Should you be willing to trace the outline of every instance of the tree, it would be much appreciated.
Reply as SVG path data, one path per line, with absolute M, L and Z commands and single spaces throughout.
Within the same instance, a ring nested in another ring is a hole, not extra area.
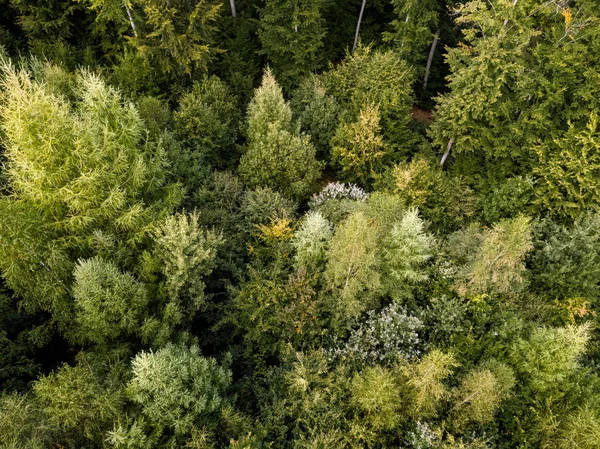
M 430 222 L 433 228 L 443 232 L 457 230 L 470 222 L 476 211 L 476 198 L 473 192 L 468 186 L 465 179 L 459 176 L 454 176 L 442 170 L 439 166 L 435 166 L 431 161 L 421 157 L 416 157 L 408 163 L 401 163 L 395 166 L 390 172 L 393 183 L 391 189 L 406 200 L 407 205 L 418 209 L 423 218 Z
M 263 51 L 272 65 L 275 74 L 285 88 L 289 88 L 297 83 L 304 76 L 319 69 L 323 63 L 323 39 L 326 33 L 325 22 L 321 16 L 324 0 L 267 0 L 261 11 L 260 27 L 259 36 L 263 47 Z
M 384 168 L 382 163 L 386 152 L 384 143 L 380 131 L 379 107 L 371 105 L 367 105 L 359 111 L 358 121 L 350 124 L 345 123 L 341 124 L 331 142 L 332 150 L 332 158 L 341 168 L 341 176 L 348 181 L 357 182 L 362 186 L 368 185 L 381 174 Z
M 3 70 L 5 97 L 0 113 L 0 119 L 5 139 L 6 174 L 11 195 L 0 198 L 0 209 L 7 218 L 1 225 L 0 266 L 9 286 L 25 298 L 25 304 L 32 310 L 40 309 L 52 312 L 57 322 L 68 325 L 72 312 L 72 304 L 67 300 L 70 278 L 76 260 L 96 252 L 126 264 L 131 264 L 131 254 L 143 247 L 147 232 L 153 222 L 167 215 L 181 197 L 177 186 L 165 184 L 164 159 L 161 149 L 142 139 L 144 129 L 136 109 L 130 103 L 124 103 L 120 94 L 93 74 L 85 72 L 78 73 L 70 98 L 53 88 L 52 79 L 34 79 L 30 72 L 5 65 Z
M 329 246 L 327 266 L 325 272 L 326 287 L 333 293 L 331 307 L 339 326 L 350 319 L 355 318 L 367 308 L 372 305 L 381 288 L 380 274 L 378 270 L 377 223 L 370 219 L 362 212 L 356 212 L 339 224 Z
M 511 220 L 504 220 L 497 224 L 490 230 L 485 232 L 483 241 L 473 260 L 467 269 L 465 284 L 461 284 L 461 280 L 457 286 L 460 293 L 471 295 L 493 291 L 506 294 L 522 291 L 525 281 L 525 267 L 523 263 L 526 253 L 533 248 L 531 241 L 530 222 L 528 218 L 521 216 Z
M 458 366 L 452 353 L 445 353 L 439 350 L 433 350 L 428 353 L 419 361 L 406 366 L 402 370 L 407 379 L 407 384 L 410 389 L 410 409 L 409 413 L 413 417 L 421 419 L 436 416 L 440 401 L 448 395 L 448 391 L 443 382 L 452 372 L 453 368 Z
M 485 2 L 477 0 L 461 5 L 457 10 L 457 24 L 464 25 L 465 44 L 449 50 L 447 60 L 450 67 L 449 92 L 440 96 L 430 134 L 437 146 L 445 148 L 450 140 L 458 169 L 481 177 L 482 188 L 492 187 L 510 176 L 526 175 L 534 168 L 542 173 L 549 168 L 548 176 L 560 169 L 560 163 L 549 161 L 551 165 L 546 166 L 545 148 L 552 148 L 569 133 L 569 128 L 583 130 L 596 106 L 592 99 L 598 95 L 599 85 L 583 74 L 600 66 L 598 47 L 600 29 L 597 19 L 597 8 L 594 2 L 582 1 L 570 6 L 560 2 L 550 1 L 541 5 L 533 1 L 506 2 L 500 1 Z M 574 144 L 574 133 L 567 137 Z M 564 210 L 564 203 L 553 210 Z M 564 193 L 555 198 L 562 202 Z
M 241 118 L 236 98 L 232 95 L 228 86 L 216 76 L 212 76 L 194 84 L 191 90 L 181 98 L 178 109 L 174 114 L 174 133 L 183 146 L 182 151 L 172 157 L 174 170 L 179 175 L 179 179 L 191 192 L 200 185 L 201 177 L 210 167 L 221 169 L 230 168 L 237 161 L 238 153 L 236 145 L 237 133 Z
M 377 431 L 388 431 L 397 427 L 402 417 L 401 411 L 405 406 L 396 378 L 391 370 L 377 366 L 367 368 L 359 374 L 357 372 L 353 377 L 351 385 L 351 403 L 360 413 L 361 419 L 365 421 L 367 425 Z
M 191 75 L 198 71 L 204 71 L 213 57 L 216 50 L 213 46 L 217 20 L 220 15 L 222 3 L 214 0 L 202 0 L 192 3 L 182 0 L 165 1 L 161 0 L 136 0 L 123 2 L 119 0 L 87 0 L 90 4 L 89 8 L 97 12 L 99 21 L 105 23 L 114 22 L 120 26 L 121 32 L 125 33 L 124 26 L 131 27 L 131 32 L 124 39 L 140 53 L 151 65 L 165 75 Z
M 141 413 L 140 420 L 128 429 L 118 426 L 109 434 L 109 440 L 116 442 L 132 440 L 132 430 L 139 434 L 139 438 L 143 438 L 144 433 L 162 438 L 164 442 L 176 443 L 180 437 L 189 436 L 195 427 L 211 423 L 211 416 L 226 405 L 225 390 L 231 382 L 231 373 L 228 369 L 218 365 L 215 359 L 202 357 L 197 346 L 174 345 L 171 342 L 156 352 L 140 352 L 132 361 L 132 378 L 126 388 L 126 396 L 137 405 Z M 124 447 L 116 443 L 115 447 Z
M 485 424 L 492 421 L 501 401 L 506 398 L 510 389 L 514 386 L 515 382 L 512 370 L 506 365 L 495 360 L 491 360 L 472 370 L 465 376 L 458 388 L 454 393 L 454 403 L 453 407 L 454 423 L 458 428 L 470 421 L 479 424 Z
M 539 210 L 543 210 L 547 215 L 569 219 L 576 219 L 586 212 L 599 209 L 600 187 L 597 182 L 600 172 L 600 155 L 598 151 L 600 144 L 600 130 L 598 126 L 598 111 L 592 111 L 589 121 L 583 129 L 578 129 L 574 124 L 569 124 L 569 128 L 562 136 L 551 141 L 543 141 L 534 149 L 538 157 L 533 173 L 538 178 L 534 192 L 537 205 Z
M 539 327 L 535 329 L 527 339 L 519 339 L 510 349 L 509 358 L 514 369 L 538 397 L 551 396 L 565 387 L 564 382 L 580 367 L 579 359 L 583 354 L 590 339 L 590 328 L 588 324 L 579 326 L 570 325 L 563 328 L 555 328 Z
M 423 221 L 418 216 L 418 210 L 409 208 L 399 223 L 395 224 L 383 244 L 384 248 L 382 259 L 382 279 L 386 289 L 396 302 L 410 296 L 412 286 L 426 280 L 427 276 L 422 270 L 421 266 L 432 257 L 432 251 L 434 243 L 433 237 L 425 233 Z
M 307 136 L 300 136 L 292 124 L 292 118 L 290 106 L 284 101 L 282 92 L 269 69 L 265 72 L 261 87 L 257 89 L 248 109 L 248 146 L 240 161 L 239 172 L 242 179 L 251 187 L 266 186 L 274 188 L 294 199 L 302 199 L 313 189 L 316 181 L 320 175 L 321 165 L 315 158 L 315 150 Z
M 393 42 L 395 47 L 399 52 L 402 58 L 416 65 L 423 65 L 426 59 L 427 49 L 431 44 L 434 38 L 435 31 L 438 25 L 441 6 L 439 0 L 429 0 L 425 1 L 411 0 L 391 0 L 394 7 L 395 18 L 392 22 L 393 32 L 385 33 L 384 39 Z
M 149 295 L 145 285 L 137 280 L 130 273 L 122 273 L 114 263 L 97 258 L 92 258 L 78 263 L 74 272 L 73 296 L 75 301 L 75 318 L 78 328 L 76 332 L 79 340 L 86 342 L 92 342 L 100 345 L 123 340 L 138 333 L 148 312 L 149 300 Z
M 326 251 L 333 232 L 331 224 L 318 212 L 308 212 L 303 218 L 301 223 L 292 240 L 292 244 L 296 250 L 295 258 L 297 267 L 318 268 L 322 266 L 326 260 Z
M 370 47 L 361 46 L 352 55 L 348 55 L 341 63 L 327 73 L 326 78 L 327 89 L 336 98 L 343 109 L 340 118 L 343 124 L 359 121 L 360 112 L 369 105 L 378 108 L 383 139 L 386 145 L 385 157 L 381 163 L 388 165 L 401 160 L 411 154 L 418 139 L 410 127 L 410 118 L 409 111 L 413 103 L 411 87 L 414 71 L 406 62 L 398 58 L 397 54 L 391 51 L 375 51 Z
M 63 365 L 56 371 L 38 380 L 33 386 L 34 392 L 50 425 L 59 429 L 59 435 L 58 442 L 66 443 L 70 445 L 81 446 L 92 443 L 98 444 L 102 442 L 104 432 L 109 429 L 112 422 L 122 411 L 124 400 L 122 386 L 116 377 L 101 371 L 84 357 L 80 357 L 78 365 L 73 366 Z
M 559 449 L 597 449 L 600 445 L 600 418 L 597 411 L 588 406 L 584 406 L 577 411 L 568 416 L 564 428 L 560 434 L 559 439 Z
M 291 107 L 295 117 L 298 121 L 302 131 L 311 136 L 311 141 L 316 148 L 318 159 L 327 160 L 330 155 L 330 144 L 331 140 L 335 134 L 338 123 L 338 116 L 340 111 L 340 107 L 336 99 L 327 89 L 322 75 L 313 75 L 308 76 L 301 81 L 299 86 L 294 92 L 291 101 Z

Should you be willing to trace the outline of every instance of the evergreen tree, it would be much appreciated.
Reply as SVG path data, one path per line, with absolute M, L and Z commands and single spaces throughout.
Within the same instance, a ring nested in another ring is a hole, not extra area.
M 304 198 L 314 187 L 316 181 L 320 175 L 321 164 L 315 159 L 315 151 L 308 136 L 299 135 L 292 122 L 291 107 L 284 101 L 282 92 L 270 70 L 266 70 L 261 87 L 257 89 L 248 109 L 248 147 L 240 160 L 239 173 L 243 180 L 251 187 L 266 186 L 274 188 L 294 199 Z
M 323 39 L 326 33 L 325 22 L 321 16 L 324 0 L 267 0 L 261 11 L 260 28 L 259 35 L 264 52 L 272 65 L 274 73 L 282 85 L 287 89 L 298 83 L 303 76 L 315 71 L 323 65 Z
M 586 149 L 594 130 L 585 131 L 591 112 L 597 109 L 593 98 L 597 97 L 599 88 L 593 76 L 582 75 L 596 70 L 600 63 L 598 47 L 600 29 L 597 18 L 597 5 L 590 1 L 579 1 L 570 6 L 561 2 L 550 1 L 540 5 L 537 1 L 501 2 L 485 2 L 477 0 L 466 3 L 457 9 L 457 24 L 464 25 L 465 44 L 449 50 L 447 60 L 451 70 L 449 77 L 449 92 L 440 97 L 430 135 L 440 147 L 451 147 L 459 170 L 480 177 L 483 188 L 493 187 L 508 176 L 527 175 L 533 168 L 543 178 L 548 176 L 549 198 L 537 200 L 547 207 L 551 199 L 559 203 L 550 210 L 569 215 L 574 213 L 574 203 L 580 208 L 582 199 L 587 197 L 586 204 L 594 207 L 594 184 L 579 187 L 572 177 L 561 187 L 551 178 L 562 170 L 561 141 L 578 147 L 567 162 L 573 170 L 577 164 L 593 163 L 593 154 Z M 575 172 L 584 173 L 578 167 Z

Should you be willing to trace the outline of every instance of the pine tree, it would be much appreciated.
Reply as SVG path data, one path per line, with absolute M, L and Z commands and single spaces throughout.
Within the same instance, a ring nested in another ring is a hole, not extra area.
M 74 272 L 73 296 L 75 300 L 75 309 L 78 339 L 85 342 L 91 342 L 101 345 L 117 341 L 123 341 L 129 336 L 137 335 L 148 311 L 149 303 L 149 296 L 145 285 L 137 280 L 129 273 L 122 273 L 114 263 L 97 258 L 78 262 Z
M 132 378 L 126 388 L 126 395 L 139 409 L 141 417 L 128 428 L 119 426 L 109 434 L 109 441 L 114 441 L 116 447 L 124 447 L 123 442 L 135 440 L 137 435 L 137 443 L 149 438 L 160 439 L 165 443 L 175 444 L 184 441 L 180 437 L 188 437 L 197 426 L 206 425 L 212 421 L 211 415 L 226 405 L 225 390 L 231 382 L 231 371 L 218 365 L 215 359 L 202 357 L 197 346 L 174 345 L 170 343 L 155 352 L 141 352 L 132 360 Z
M 386 150 L 380 131 L 380 120 L 379 107 L 372 105 L 366 105 L 360 110 L 357 122 L 348 124 L 342 122 L 331 142 L 332 150 L 332 160 L 341 167 L 340 172 L 342 178 L 350 182 L 356 182 L 360 185 L 364 186 L 368 185 L 381 174 L 385 167 L 383 163 Z
M 430 128 L 430 135 L 439 147 L 452 149 L 458 169 L 475 176 L 481 176 L 481 185 L 486 188 L 493 187 L 510 176 L 526 175 L 533 169 L 543 175 L 546 170 L 550 174 L 560 169 L 553 158 L 543 155 L 564 138 L 569 139 L 569 145 L 576 144 L 575 135 L 569 129 L 584 130 L 592 111 L 598 110 L 594 100 L 600 92 L 600 88 L 593 75 L 600 65 L 599 30 L 596 2 L 583 0 L 570 6 L 562 2 L 552 1 L 541 4 L 535 1 L 504 2 L 498 1 L 485 2 L 476 0 L 460 6 L 457 10 L 456 24 L 463 25 L 465 44 L 449 50 L 447 60 L 450 67 L 449 92 L 439 97 L 435 120 Z M 562 206 L 552 207 L 556 211 L 566 212 L 565 205 L 572 201 L 593 195 L 593 183 L 588 193 L 579 194 L 575 184 Z M 585 160 L 576 152 L 569 162 L 572 170 L 575 164 L 586 164 Z M 564 202 L 563 192 L 556 199 L 556 191 L 550 193 L 554 201 Z M 581 139 L 576 145 L 586 148 Z M 560 159 L 560 149 L 556 149 L 556 155 Z M 546 207 L 550 201 L 541 199 Z

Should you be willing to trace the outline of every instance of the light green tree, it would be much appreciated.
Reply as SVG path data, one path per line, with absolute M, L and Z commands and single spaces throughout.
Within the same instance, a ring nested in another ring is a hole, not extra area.
M 502 400 L 506 398 L 510 390 L 515 384 L 515 379 L 511 368 L 500 362 L 494 360 L 483 364 L 468 372 L 457 389 L 453 392 L 454 402 L 452 411 L 453 419 L 453 424 L 459 428 L 469 422 L 480 424 L 485 424 L 492 421 Z
M 381 284 L 380 273 L 378 269 L 377 224 L 362 212 L 355 212 L 339 224 L 331 241 L 327 255 L 328 260 L 325 272 L 326 287 L 333 293 L 331 298 L 333 312 L 341 323 L 356 317 L 371 305 L 381 290 Z
M 165 443 L 176 444 L 185 440 L 197 426 L 210 422 L 210 416 L 226 405 L 225 391 L 231 380 L 231 371 L 217 364 L 215 359 L 202 357 L 197 346 L 174 345 L 170 343 L 156 352 L 141 352 L 132 360 L 132 378 L 126 388 L 126 396 L 138 406 L 141 414 L 140 419 L 129 428 L 118 426 L 109 434 L 109 439 L 117 447 L 124 447 L 120 442 L 131 440 L 135 433 L 139 434 L 139 439 L 148 439 L 149 434 Z
M 511 220 L 504 220 L 497 224 L 491 229 L 484 231 L 481 245 L 465 273 L 466 279 L 458 281 L 457 290 L 462 294 L 471 295 L 492 292 L 507 294 L 522 291 L 526 280 L 524 261 L 525 256 L 532 248 L 530 220 L 522 215 Z
M 449 353 L 445 353 L 439 350 L 435 349 L 423 356 L 421 360 L 405 366 L 400 369 L 406 377 L 406 383 L 409 388 L 408 393 L 410 397 L 410 404 L 409 413 L 413 418 L 421 419 L 435 416 L 438 411 L 440 401 L 448 396 L 449 392 L 443 382 L 453 371 L 453 368 L 458 365 L 453 354 Z
M 342 123 L 351 123 L 359 121 L 361 111 L 370 104 L 378 109 L 382 136 L 386 146 L 385 155 L 382 162 L 388 165 L 401 160 L 413 152 L 417 137 L 409 127 L 411 119 L 409 113 L 413 103 L 411 84 L 414 76 L 414 70 L 393 51 L 375 51 L 368 47 L 360 47 L 333 69 L 328 72 L 325 78 L 328 91 L 334 96 L 344 110 L 341 116 Z
M 600 448 L 600 417 L 598 411 L 589 406 L 585 405 L 577 411 L 569 415 L 565 421 L 564 427 L 559 434 L 558 441 L 558 447 L 561 449 L 596 449 Z
M 409 209 L 405 213 L 400 222 L 393 226 L 390 233 L 383 241 L 382 268 L 382 278 L 385 288 L 394 300 L 399 301 L 409 296 L 413 286 L 428 279 L 422 268 L 423 264 L 432 257 L 434 242 L 433 237 L 425 232 L 423 221 L 419 218 L 417 209 Z
M 592 111 L 588 122 L 585 127 L 578 127 L 570 122 L 568 129 L 562 136 L 551 141 L 543 141 L 533 148 L 538 157 L 533 172 L 537 179 L 534 191 L 535 201 L 539 210 L 547 211 L 549 215 L 574 219 L 591 210 L 599 210 L 600 186 L 598 182 L 600 174 L 600 132 L 597 111 Z
M 360 109 L 357 121 L 352 123 L 341 123 L 331 141 L 332 160 L 340 167 L 340 176 L 349 182 L 356 182 L 363 186 L 368 185 L 382 173 L 385 167 L 384 162 L 384 156 L 386 155 L 385 144 L 380 133 L 380 118 L 379 107 L 374 105 L 366 105 Z
M 79 340 L 99 344 L 121 341 L 138 333 L 143 321 L 148 312 L 149 300 L 149 295 L 145 285 L 134 278 L 131 274 L 121 272 L 115 264 L 97 257 L 79 262 L 74 271 L 74 284 L 72 288 L 75 305 L 75 320 L 78 327 L 76 331 Z
M 562 389 L 564 382 L 580 367 L 579 359 L 583 354 L 590 339 L 590 328 L 589 324 L 578 326 L 570 325 L 563 328 L 556 328 L 540 327 L 535 329 L 527 339 L 519 339 L 510 349 L 509 357 L 515 371 L 539 397 L 544 396 L 549 396 Z
M 131 254 L 141 249 L 152 223 L 168 215 L 181 196 L 178 186 L 165 184 L 164 157 L 161 149 L 144 140 L 144 130 L 141 119 L 132 104 L 124 102 L 119 92 L 108 86 L 97 76 L 86 72 L 79 72 L 70 95 L 60 94 L 46 78 L 35 78 L 25 69 L 16 69 L 5 62 L 2 73 L 4 99 L 0 112 L 0 121 L 4 138 L 7 186 L 11 196 L 0 198 L 0 209 L 5 218 L 0 226 L 0 267 L 9 285 L 25 298 L 25 306 L 52 312 L 55 320 L 67 326 L 72 314 L 72 303 L 67 300 L 70 278 L 76 260 L 97 252 L 125 263 L 131 263 Z
M 326 260 L 326 253 L 329 242 L 333 234 L 332 225 L 327 221 L 319 211 L 309 211 L 303 218 L 298 229 L 296 231 L 292 240 L 292 244 L 296 251 L 295 260 L 297 267 L 318 268 L 322 266 Z
M 351 386 L 351 405 L 357 409 L 359 415 L 366 425 L 376 431 L 390 431 L 397 427 L 403 417 L 401 413 L 404 407 L 402 393 L 398 385 L 397 377 L 392 370 L 377 366 L 367 368 L 360 373 L 356 373 L 352 379 Z
M 310 193 L 319 177 L 322 166 L 315 158 L 315 151 L 308 136 L 300 135 L 292 122 L 291 109 L 285 101 L 281 90 L 271 72 L 268 68 L 264 75 L 262 85 L 257 89 L 248 109 L 248 146 L 240 161 L 239 172 L 242 179 L 251 187 L 271 187 L 295 199 L 302 199 Z

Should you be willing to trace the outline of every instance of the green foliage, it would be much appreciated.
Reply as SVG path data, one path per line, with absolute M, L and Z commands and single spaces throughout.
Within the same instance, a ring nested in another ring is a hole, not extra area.
M 22 395 L 15 393 L 0 396 L 0 445 L 8 449 L 43 449 L 49 446 L 52 442 L 52 428 L 45 422 L 46 418 L 40 408 L 31 395 Z
M 266 70 L 260 89 L 256 90 L 255 95 L 248 109 L 248 147 L 242 156 L 239 167 L 239 173 L 244 182 L 251 187 L 261 186 L 275 188 L 292 198 L 297 199 L 305 198 L 314 188 L 316 181 L 320 175 L 321 165 L 315 158 L 315 150 L 307 136 L 300 135 L 293 129 L 291 121 L 292 117 L 289 105 L 285 103 L 281 90 L 270 71 Z
M 458 366 L 452 353 L 445 353 L 439 350 L 433 350 L 428 353 L 419 361 L 402 368 L 408 384 L 411 394 L 409 414 L 417 418 L 426 418 L 436 416 L 440 402 L 443 399 L 449 394 L 447 389 L 443 382 L 452 372 L 453 368 Z
M 339 224 L 331 241 L 328 252 L 328 261 L 325 273 L 326 284 L 333 294 L 330 299 L 332 311 L 338 321 L 338 325 L 356 317 L 372 304 L 381 289 L 380 273 L 377 269 L 378 262 L 377 233 L 377 223 L 370 219 L 362 212 L 356 212 Z
M 256 231 L 258 225 L 266 225 L 270 223 L 272 219 L 281 219 L 294 217 L 296 205 L 280 193 L 268 188 L 259 188 L 244 192 L 241 200 L 240 211 L 246 226 L 249 232 Z
M 291 107 L 295 117 L 298 121 L 302 131 L 311 136 L 311 141 L 315 147 L 319 159 L 327 159 L 330 152 L 330 143 L 335 133 L 338 123 L 338 116 L 340 112 L 340 107 L 335 97 L 328 93 L 322 76 L 311 75 L 304 78 L 297 89 L 294 91 L 291 103 Z
M 454 393 L 454 403 L 453 407 L 454 425 L 461 426 L 468 422 L 480 424 L 485 424 L 492 421 L 501 401 L 506 397 L 508 392 L 516 383 L 511 369 L 500 362 L 491 361 L 470 371 L 464 378 L 458 388 Z
M 534 191 L 537 185 L 530 177 L 515 177 L 509 179 L 493 188 L 491 192 L 482 199 L 482 215 L 488 223 L 492 224 L 507 218 L 513 218 L 520 214 L 530 214 L 534 209 L 533 203 Z
M 519 339 L 510 350 L 510 359 L 515 370 L 533 391 L 537 395 L 544 396 L 553 395 L 562 388 L 570 375 L 574 374 L 579 367 L 579 359 L 583 354 L 590 339 L 590 325 L 570 326 L 562 328 L 550 328 L 542 327 L 535 329 L 527 339 Z
M 180 197 L 178 188 L 164 182 L 164 159 L 160 148 L 142 140 L 144 131 L 141 119 L 132 104 L 124 103 L 118 91 L 109 87 L 97 76 L 84 72 L 79 73 L 69 97 L 57 93 L 56 86 L 32 77 L 31 73 L 5 65 L 3 72 L 4 101 L 0 110 L 0 118 L 5 141 L 6 175 L 11 196 L 0 199 L 0 208 L 8 219 L 2 224 L 2 270 L 10 286 L 26 298 L 28 307 L 52 312 L 55 319 L 65 325 L 69 320 L 72 306 L 66 299 L 69 280 L 76 260 L 96 250 L 126 262 L 133 251 L 139 249 L 152 222 L 168 214 Z
M 40 378 L 34 385 L 34 391 L 49 424 L 58 428 L 66 439 L 74 439 L 73 444 L 82 436 L 87 440 L 98 442 L 102 441 L 102 433 L 122 410 L 124 400 L 120 383 L 111 376 L 106 377 L 83 358 L 76 366 L 64 365 L 55 372 L 45 377 Z M 81 440 L 78 444 L 86 444 Z
M 301 268 L 297 272 L 290 275 L 288 279 L 274 279 L 263 277 L 258 272 L 251 272 L 251 278 L 236 291 L 227 320 L 234 324 L 248 346 L 259 356 L 272 355 L 280 357 L 289 351 L 289 345 L 297 350 L 315 345 L 320 332 L 317 319 L 319 315 L 319 303 L 309 277 L 305 269 Z
M 149 296 L 145 285 L 134 278 L 131 274 L 121 272 L 114 263 L 97 258 L 92 258 L 78 263 L 74 272 L 73 296 L 75 301 L 75 321 L 77 325 L 77 339 L 84 342 L 90 342 L 102 345 L 111 342 L 123 340 L 138 333 L 149 306 Z
M 359 47 L 355 52 L 327 74 L 327 87 L 346 112 L 341 116 L 346 124 L 358 121 L 361 109 L 372 105 L 379 110 L 383 138 L 387 146 L 383 162 L 387 164 L 398 162 L 411 153 L 416 142 L 416 137 L 410 127 L 409 111 L 413 101 L 411 87 L 414 72 L 395 52 L 372 51 L 371 47 Z
M 538 158 L 533 174 L 539 178 L 534 191 L 535 195 L 535 202 L 547 215 L 574 219 L 591 210 L 598 210 L 600 194 L 598 182 L 600 175 L 600 156 L 597 151 L 600 146 L 600 132 L 598 126 L 598 113 L 593 111 L 585 128 L 579 129 L 571 123 L 568 129 L 560 138 L 556 138 L 551 141 L 543 141 L 539 146 L 535 148 Z
M 231 93 L 229 87 L 215 75 L 194 84 L 193 88 L 180 99 L 178 111 L 174 113 L 174 130 L 178 140 L 182 142 L 184 149 L 174 157 L 174 170 L 185 186 L 192 190 L 198 186 L 198 178 L 208 166 L 221 169 L 232 167 L 238 156 L 236 147 L 237 131 L 241 117 L 236 99 Z
M 532 291 L 551 299 L 565 300 L 579 297 L 596 302 L 598 298 L 597 280 L 599 275 L 600 265 L 599 260 L 600 254 L 598 245 L 600 218 L 596 215 L 591 215 L 569 226 L 558 225 L 547 220 L 538 223 L 533 229 L 533 241 L 534 249 L 527 258 Z
M 272 64 L 275 74 L 285 88 L 289 88 L 304 76 L 319 69 L 323 63 L 323 39 L 326 33 L 325 22 L 321 16 L 324 0 L 267 0 L 260 12 L 260 25 L 259 36 L 263 47 L 262 52 L 267 55 L 268 60 Z
M 423 217 L 432 223 L 434 229 L 447 232 L 458 228 L 468 223 L 475 213 L 476 199 L 471 189 L 467 186 L 462 178 L 449 175 L 422 158 L 415 158 L 409 163 L 399 164 L 392 169 L 390 174 L 394 184 L 393 188 L 396 193 L 405 198 L 408 206 L 418 208 Z
M 211 273 L 214 267 L 214 261 L 216 249 L 221 242 L 221 238 L 212 232 L 201 229 L 198 223 L 198 217 L 197 213 L 171 215 L 157 225 L 153 233 L 155 246 L 154 255 L 158 260 L 165 280 L 163 286 L 166 296 L 170 302 L 182 302 L 184 310 L 189 309 L 194 312 L 204 301 L 204 292 L 205 286 L 203 279 Z
M 397 384 L 397 379 L 393 372 L 378 366 L 373 367 L 369 367 L 359 374 L 355 374 L 352 380 L 351 387 L 352 394 L 351 403 L 360 413 L 362 422 L 375 431 L 387 430 L 391 430 L 397 427 L 402 416 L 400 412 L 403 408 L 401 393 Z
M 383 283 L 390 296 L 396 301 L 400 301 L 410 296 L 412 286 L 427 280 L 428 276 L 423 272 L 422 265 L 430 259 L 434 243 L 433 237 L 425 233 L 423 221 L 418 217 L 418 209 L 408 209 L 400 221 L 393 226 L 389 235 L 383 242 L 384 248 L 382 258 Z
M 308 212 L 304 217 L 293 237 L 292 244 L 296 251 L 295 262 L 297 267 L 318 268 L 322 266 L 326 260 L 326 253 L 329 241 L 333 234 L 332 225 L 318 212 Z
M 338 361 L 352 367 L 362 367 L 366 365 L 373 366 L 377 365 L 392 366 L 399 363 L 411 361 L 421 353 L 422 343 L 419 335 L 423 329 L 423 323 L 419 318 L 408 315 L 397 303 L 393 303 L 379 311 L 370 310 L 367 314 L 367 319 L 351 331 L 347 341 L 336 341 L 335 345 L 327 351 L 328 358 L 332 361 Z
M 140 20 L 136 22 L 140 30 L 128 38 L 128 42 L 159 71 L 168 75 L 190 75 L 197 71 L 202 71 L 206 69 L 216 50 L 213 46 L 215 29 L 215 22 L 219 17 L 222 3 L 209 0 L 201 0 L 192 4 L 186 1 L 178 0 L 169 3 L 153 0 L 136 0 L 133 4 Z
M 582 407 L 581 409 L 567 418 L 564 430 L 560 434 L 558 447 L 561 449 L 573 448 L 574 449 L 597 449 L 600 445 L 600 419 L 598 412 L 588 407 Z
M 414 64 L 423 65 L 427 59 L 428 49 L 433 41 L 435 32 L 434 30 L 439 21 L 440 10 L 442 6 L 438 0 L 391 0 L 394 7 L 395 18 L 392 23 L 393 32 L 384 33 L 384 40 L 393 42 L 394 46 L 400 53 L 400 57 Z
M 522 291 L 525 281 L 525 267 L 523 261 L 527 252 L 533 248 L 531 241 L 530 219 L 520 216 L 512 220 L 503 220 L 491 229 L 484 231 L 483 240 L 467 269 L 465 282 L 458 281 L 457 290 L 464 295 L 474 295 L 493 292 L 504 294 Z
M 360 110 L 357 122 L 349 124 L 345 123 L 341 124 L 331 142 L 332 148 L 332 159 L 340 168 L 341 177 L 350 182 L 357 182 L 361 185 L 368 185 L 381 174 L 384 167 L 382 159 L 385 155 L 385 146 L 380 131 L 379 107 L 371 105 L 366 105 Z
M 231 371 L 218 365 L 214 359 L 201 356 L 198 347 L 194 346 L 189 347 L 170 343 L 156 352 L 140 352 L 132 361 L 132 379 L 127 386 L 126 391 L 127 397 L 139 406 L 142 416 L 149 427 L 160 434 L 168 430 L 176 435 L 190 434 L 194 427 L 206 423 L 207 417 L 222 408 L 226 402 L 224 392 L 231 380 Z
M 459 169 L 481 179 L 483 185 L 495 186 L 509 176 L 528 175 L 533 169 L 544 181 L 543 189 L 549 189 L 536 200 L 546 207 L 552 203 L 550 212 L 570 216 L 581 206 L 581 201 L 590 201 L 594 185 L 579 185 L 574 176 L 563 180 L 560 174 L 565 170 L 590 176 L 596 168 L 582 169 L 587 157 L 594 165 L 594 151 L 583 153 L 593 140 L 594 124 L 585 131 L 591 113 L 597 109 L 593 100 L 598 94 L 598 83 L 581 74 L 596 70 L 600 61 L 598 57 L 598 35 L 600 31 L 596 7 L 592 2 L 582 1 L 572 5 L 550 2 L 542 4 L 531 1 L 513 3 L 500 1 L 485 2 L 477 0 L 463 4 L 456 9 L 456 23 L 462 27 L 465 43 L 449 50 L 446 59 L 451 71 L 448 81 L 449 92 L 440 96 L 430 134 L 436 144 L 444 148 L 453 139 L 452 147 Z M 577 153 L 566 148 L 570 145 L 578 145 Z

